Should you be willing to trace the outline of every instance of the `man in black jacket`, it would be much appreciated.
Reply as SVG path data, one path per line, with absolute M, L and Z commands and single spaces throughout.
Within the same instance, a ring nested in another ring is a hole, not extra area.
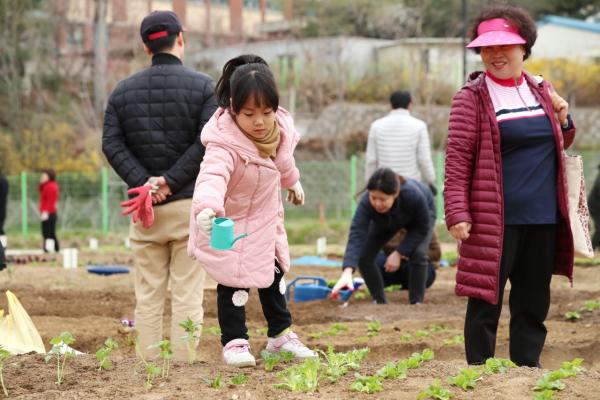
M 202 300 L 205 271 L 189 258 L 186 250 L 189 232 L 189 217 L 195 181 L 205 150 L 200 141 L 201 130 L 217 108 L 214 96 L 214 83 L 209 76 L 194 71 L 183 66 L 184 42 L 182 27 L 175 13 L 167 11 L 155 11 L 144 18 L 140 30 L 145 52 L 153 58 L 151 66 L 119 82 L 109 98 L 105 114 L 102 148 L 110 164 L 130 188 L 151 184 L 159 187 L 152 197 L 154 205 L 154 224 L 146 230 L 141 223 L 131 223 L 129 233 L 136 267 L 135 282 L 136 303 L 135 318 L 139 349 L 144 357 L 154 357 L 157 352 L 149 346 L 162 340 L 162 317 L 169 279 L 171 284 L 172 319 L 170 334 L 175 359 L 186 359 L 186 344 L 182 339 L 185 333 L 178 325 L 189 317 L 201 325 L 203 318 Z

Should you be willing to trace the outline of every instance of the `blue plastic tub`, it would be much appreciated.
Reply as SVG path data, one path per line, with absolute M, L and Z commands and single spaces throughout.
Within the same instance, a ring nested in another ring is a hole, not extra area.
M 332 289 L 327 286 L 327 282 L 323 277 L 307 276 L 299 276 L 287 285 L 286 295 L 286 299 L 290 301 L 290 292 L 293 291 L 293 302 L 300 302 L 329 299 Z M 347 301 L 350 297 L 353 291 L 351 290 L 340 290 L 338 299 L 342 301 Z M 355 281 L 354 288 L 356 289 L 363 283 L 362 279 L 358 278 Z

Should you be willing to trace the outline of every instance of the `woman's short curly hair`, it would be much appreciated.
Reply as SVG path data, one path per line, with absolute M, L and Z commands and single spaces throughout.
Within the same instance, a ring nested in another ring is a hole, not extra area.
M 471 40 L 477 39 L 477 28 L 481 22 L 496 18 L 503 18 L 511 21 L 518 30 L 519 34 L 526 42 L 523 46 L 525 50 L 524 61 L 531 55 L 531 50 L 537 38 L 537 27 L 535 22 L 527 11 L 519 7 L 510 5 L 495 5 L 484 8 L 474 21 L 470 29 Z M 480 47 L 472 49 L 478 54 L 480 53 Z

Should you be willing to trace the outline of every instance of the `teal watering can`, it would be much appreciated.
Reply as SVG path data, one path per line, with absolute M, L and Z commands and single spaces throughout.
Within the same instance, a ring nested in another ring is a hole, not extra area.
M 213 221 L 213 227 L 210 240 L 210 244 L 213 249 L 220 250 L 230 250 L 236 241 L 249 235 L 245 233 L 234 238 L 234 223 L 232 219 L 222 217 L 224 218 L 215 218 Z

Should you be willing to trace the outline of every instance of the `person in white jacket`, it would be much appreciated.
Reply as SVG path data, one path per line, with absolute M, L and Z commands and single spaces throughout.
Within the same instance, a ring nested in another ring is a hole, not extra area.
M 430 142 L 426 123 L 410 115 L 412 101 L 410 93 L 406 91 L 396 91 L 390 95 L 390 102 L 392 110 L 388 115 L 373 122 L 370 128 L 366 152 L 366 163 L 365 176 L 367 180 L 377 168 L 390 168 L 397 174 L 407 178 L 411 178 L 427 184 L 435 196 L 437 192 L 435 184 L 436 178 L 431 155 Z

